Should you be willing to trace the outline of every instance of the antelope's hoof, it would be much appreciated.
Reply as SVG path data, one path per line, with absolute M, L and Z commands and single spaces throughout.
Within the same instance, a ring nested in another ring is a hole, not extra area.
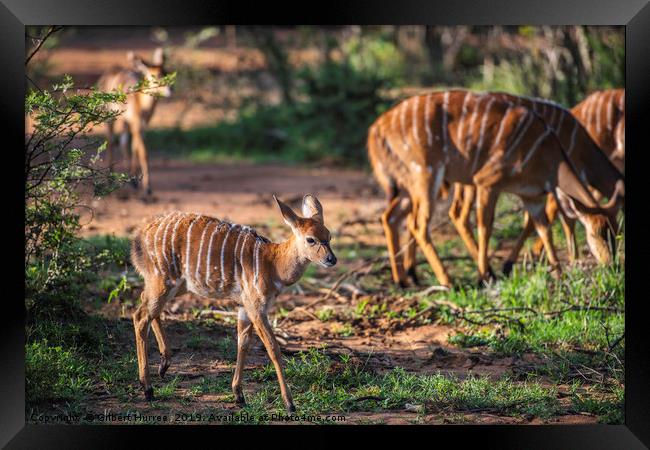
M 404 289 L 408 286 L 405 280 L 399 280 L 397 283 L 398 286 L 402 289 Z
M 291 403 L 289 404 L 288 404 L 286 408 L 288 413 L 291 414 L 296 412 L 295 404 Z
M 243 408 L 244 407 L 247 405 L 245 398 L 243 395 L 243 394 L 240 393 L 236 395 L 235 402 L 236 406 Z
M 144 393 L 146 402 L 147 401 L 153 401 L 154 399 L 153 387 L 151 386 L 147 387 L 149 388 L 145 388 Z
M 420 283 L 416 273 L 415 267 L 414 266 L 410 268 L 409 268 L 407 272 L 407 274 L 415 286 L 420 286 Z
M 507 261 L 505 262 L 504 263 L 502 269 L 504 276 L 510 276 L 510 273 L 511 275 L 515 263 L 512 261 Z
M 161 358 L 159 367 L 159 371 L 158 371 L 160 378 L 164 378 L 165 375 L 171 363 L 170 358 L 166 358 L 165 356 L 161 355 Z
M 134 189 L 137 189 L 139 185 L 139 181 L 137 177 L 131 177 L 129 181 L 131 185 Z

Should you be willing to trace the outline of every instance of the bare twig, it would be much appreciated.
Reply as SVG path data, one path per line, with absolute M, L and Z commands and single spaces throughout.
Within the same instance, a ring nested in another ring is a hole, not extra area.
M 43 38 L 40 38 L 38 43 L 34 50 L 30 54 L 25 61 L 26 66 L 40 49 L 48 38 L 54 33 L 60 31 L 64 26 L 51 26 Z

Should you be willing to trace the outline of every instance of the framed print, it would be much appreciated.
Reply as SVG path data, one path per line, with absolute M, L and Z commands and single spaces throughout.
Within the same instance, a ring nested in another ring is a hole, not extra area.
M 644 246 L 642 121 L 646 118 L 649 7 L 643 2 L 475 2 L 329 3 L 311 10 L 228 2 L 108 2 L 91 8 L 80 2 L 2 1 L 5 154 L 18 159 L 12 145 L 24 145 L 24 176 L 9 168 L 6 197 L 16 201 L 15 232 L 24 235 L 24 302 L 11 294 L 5 303 L 2 444 L 9 448 L 65 446 L 121 440 L 134 428 L 107 425 L 160 425 L 156 430 L 204 434 L 212 424 L 238 440 L 237 424 L 268 437 L 309 431 L 341 439 L 352 433 L 402 443 L 401 433 L 493 444 L 496 448 L 643 448 L 648 445 L 648 348 L 645 344 L 642 286 Z

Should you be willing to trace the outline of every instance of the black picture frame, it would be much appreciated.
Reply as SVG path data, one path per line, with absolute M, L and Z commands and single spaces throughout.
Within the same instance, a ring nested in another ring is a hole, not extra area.
M 311 441 L 329 447 L 352 436 L 363 437 L 367 445 L 373 440 L 404 445 L 403 432 L 431 445 L 438 445 L 442 436 L 452 439 L 456 445 L 474 441 L 484 448 L 613 448 L 630 449 L 650 446 L 650 348 L 647 337 L 642 278 L 648 265 L 644 260 L 650 253 L 650 247 L 643 233 L 650 228 L 650 221 L 643 213 L 647 185 L 642 171 L 647 167 L 648 152 L 643 145 L 643 124 L 648 117 L 650 86 L 650 7 L 647 0 L 544 0 L 518 0 L 392 1 L 331 1 L 313 5 L 283 5 L 276 2 L 225 1 L 117 0 L 91 2 L 79 0 L 0 0 L 1 114 L 6 131 L 3 135 L 3 155 L 11 157 L 3 174 L 6 234 L 2 235 L 15 253 L 16 264 L 7 264 L 7 269 L 15 270 L 15 279 L 5 272 L 5 287 L 14 287 L 3 295 L 0 332 L 3 362 L 0 366 L 0 445 L 10 448 L 91 447 L 114 447 L 137 438 L 166 437 L 178 428 L 65 426 L 25 425 L 24 304 L 19 263 L 23 250 L 19 237 L 24 231 L 20 211 L 25 212 L 20 171 L 11 169 L 20 166 L 19 148 L 24 144 L 24 95 L 25 25 L 162 25 L 245 24 L 376 24 L 571 25 L 624 25 L 626 29 L 626 108 L 630 113 L 627 128 L 628 153 L 627 180 L 626 243 L 626 289 L 626 332 L 625 425 L 495 426 L 375 427 L 312 427 L 307 430 L 321 436 Z M 242 429 L 235 427 L 220 427 L 214 445 L 221 445 L 226 436 L 241 439 L 259 433 L 265 442 L 291 446 L 304 441 L 292 441 L 293 427 Z M 182 427 L 180 433 L 192 433 L 192 442 L 198 443 L 196 433 L 213 432 L 211 427 Z

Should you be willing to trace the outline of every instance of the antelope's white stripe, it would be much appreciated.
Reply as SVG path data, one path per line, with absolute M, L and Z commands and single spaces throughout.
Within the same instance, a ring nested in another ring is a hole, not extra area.
M 465 146 L 468 156 L 470 153 L 471 148 L 470 148 L 473 136 L 473 132 L 476 119 L 480 108 L 481 102 L 483 100 L 483 96 L 479 96 L 477 100 L 475 101 L 474 110 L 471 116 L 467 135 L 465 141 Z
M 403 145 L 405 149 L 409 149 L 409 147 L 406 136 L 405 121 L 406 111 L 408 107 L 408 99 L 402 102 L 400 110 L 400 132 Z
M 459 146 L 461 145 L 465 118 L 467 111 L 467 104 L 468 98 L 471 96 L 466 92 L 465 91 L 463 102 L 462 104 L 461 115 L 459 123 L 457 130 L 457 138 L 456 140 Z
M 236 226 L 236 225 L 229 224 L 228 230 L 221 245 L 220 260 L 220 280 L 221 278 L 220 286 L 220 290 L 223 290 L 224 286 L 225 278 L 225 268 L 224 264 L 225 260 L 225 251 L 228 238 L 231 232 Z
M 449 144 L 448 127 L 448 117 L 449 95 L 449 91 L 445 91 L 443 98 L 443 113 L 442 122 L 443 148 L 443 152 L 445 156 L 445 161 L 449 160 L 448 159 Z
M 475 173 L 479 160 L 483 146 L 485 129 L 489 115 L 490 110 L 495 100 L 493 97 L 488 102 L 485 109 L 483 113 L 483 117 L 481 121 L 480 129 L 479 138 L 476 148 L 475 147 L 474 159 L 470 173 L 473 174 Z
M 175 247 L 177 231 L 178 227 L 181 222 L 187 216 L 182 212 L 181 215 L 177 220 L 174 226 L 171 243 L 171 252 L 172 262 L 174 266 L 177 278 L 181 276 L 181 274 L 177 264 L 177 257 L 175 251 Z
M 208 288 L 211 275 L 217 267 L 211 268 L 211 262 L 212 248 L 214 237 L 217 233 L 222 227 L 224 223 L 220 222 L 220 223 L 216 224 L 214 229 L 210 236 L 207 254 L 206 257 L 206 272 L 205 283 Z
M 233 283 L 237 281 L 237 274 L 238 272 L 237 267 L 238 263 L 237 252 L 237 247 L 240 241 L 243 229 L 243 225 L 242 227 L 240 227 L 233 251 Z
M 208 229 L 210 225 L 214 222 L 213 220 L 209 220 L 205 225 L 202 233 L 198 252 L 197 256 L 197 260 L 195 272 L 195 281 L 199 281 L 199 274 L 201 262 L 201 256 L 205 238 Z M 209 272 L 209 267 L 208 270 Z
M 550 128 L 547 128 L 543 134 L 539 136 L 520 165 L 519 170 L 523 168 L 533 155 L 541 143 L 551 132 Z
M 167 243 L 166 245 L 169 229 L 172 223 L 172 219 L 176 217 L 178 213 L 174 212 L 167 216 L 167 223 L 164 230 L 161 247 L 167 270 L 168 273 L 171 277 L 172 273 L 171 266 L 167 253 Z
M 612 131 L 613 127 L 612 120 L 614 105 L 614 96 L 615 92 L 612 91 L 610 94 L 610 99 L 608 103 L 607 104 L 607 129 L 608 131 Z
M 598 101 L 596 104 L 596 108 L 595 114 L 596 112 L 596 132 L 599 136 L 600 135 L 601 127 L 601 109 L 604 98 L 606 94 L 607 93 L 601 93 L 599 97 Z
M 570 145 L 567 151 L 567 155 L 569 155 L 572 153 L 575 143 L 575 137 L 578 127 L 578 122 L 576 119 L 574 122 L 574 126 L 571 134 Z
M 163 223 L 168 219 L 168 216 L 164 216 L 159 220 L 158 225 L 154 234 L 153 243 L 153 249 L 154 255 L 156 259 L 156 263 L 160 272 L 163 273 L 163 265 L 157 249 L 158 236 L 162 227 Z M 161 252 L 164 252 L 164 247 L 161 246 Z
M 625 97 L 625 93 L 624 90 L 620 98 L 619 103 L 619 110 L 623 112 L 625 111 L 625 100 L 624 102 Z
M 501 139 L 502 133 L 503 135 L 504 125 L 507 117 L 512 108 L 511 104 L 505 111 L 500 122 L 500 123 L 497 134 L 494 141 L 491 148 L 495 148 L 497 146 Z
M 152 230 L 150 228 L 145 231 L 144 236 L 145 234 L 145 244 L 146 250 L 153 265 L 154 269 L 154 273 L 158 275 L 159 271 L 156 264 L 155 255 L 152 253 L 151 248 L 149 236 Z
M 246 244 L 247 241 L 250 233 L 246 232 L 245 233 L 240 252 L 239 262 L 241 266 L 241 277 L 242 287 L 247 290 L 248 288 L 248 282 L 246 278 L 246 274 L 244 262 L 244 252 Z
M 420 100 L 420 96 L 416 96 L 413 102 L 412 115 L 412 122 L 413 134 L 418 147 L 421 147 L 421 145 L 418 127 L 417 112 L 419 105 Z
M 521 140 L 526 133 L 533 121 L 535 115 L 527 111 L 519 120 L 514 134 L 515 138 L 509 147 L 505 154 L 504 158 L 507 158 L 518 146 Z M 547 126 L 547 132 L 549 129 Z
M 258 283 L 259 269 L 259 254 L 261 245 L 261 241 L 258 239 L 256 239 L 254 251 L 254 281 L 253 281 L 256 289 L 260 295 L 262 294 Z
M 433 142 L 433 137 L 430 126 L 430 120 L 431 122 L 430 113 L 431 106 L 430 108 L 431 101 L 430 100 L 431 95 L 426 96 L 425 109 L 425 128 L 427 136 L 427 142 L 429 146 L 431 146 Z
M 191 266 L 190 261 L 190 253 L 191 235 L 191 231 L 193 227 L 196 222 L 201 216 L 196 216 L 189 225 L 187 234 L 186 239 L 186 247 L 185 270 L 185 275 L 189 284 L 189 280 L 190 266 Z

